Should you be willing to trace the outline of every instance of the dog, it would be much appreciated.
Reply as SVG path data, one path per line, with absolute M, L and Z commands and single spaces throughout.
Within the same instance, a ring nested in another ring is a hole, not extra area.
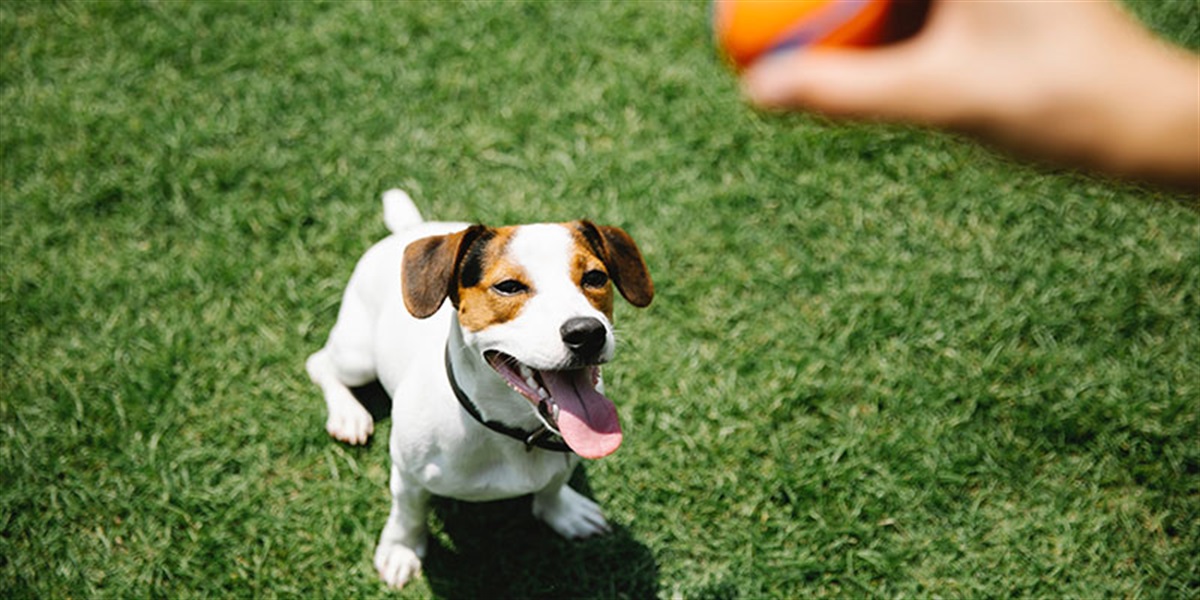
M 582 221 L 494 228 L 464 223 L 425 222 L 409 196 L 399 189 L 383 195 L 384 220 L 391 234 L 364 253 L 351 275 L 326 345 L 306 359 L 308 376 L 322 390 L 328 411 L 326 429 L 336 440 L 363 445 L 373 432 L 373 416 L 355 399 L 351 388 L 378 381 L 392 398 L 392 425 L 389 443 L 391 510 L 374 555 L 374 565 L 385 583 L 398 589 L 419 572 L 427 541 L 427 515 L 431 495 L 470 501 L 488 501 L 533 494 L 532 513 L 565 538 L 582 538 L 611 531 L 598 505 L 565 484 L 581 458 L 596 459 L 616 451 L 623 438 L 615 406 L 603 393 L 601 365 L 612 359 L 615 345 L 613 326 L 614 289 L 635 307 L 649 306 L 655 290 L 638 246 L 623 230 Z

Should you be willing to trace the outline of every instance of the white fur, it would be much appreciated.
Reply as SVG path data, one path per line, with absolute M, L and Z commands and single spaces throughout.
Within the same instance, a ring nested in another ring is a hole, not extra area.
M 403 231 L 423 222 L 421 214 L 407 193 L 398 189 L 391 189 L 383 194 L 382 200 L 384 208 L 384 222 L 390 232 L 395 233 Z
M 610 530 L 598 505 L 565 485 L 579 458 L 574 454 L 540 450 L 526 451 L 523 444 L 485 428 L 463 410 L 447 385 L 443 354 L 448 346 L 457 381 L 487 419 L 499 420 L 511 426 L 534 430 L 540 424 L 530 401 L 514 393 L 483 359 L 483 350 L 498 349 L 537 369 L 563 366 L 568 359 L 558 328 L 570 317 L 589 316 L 601 320 L 608 332 L 603 358 L 612 357 L 612 327 L 605 315 L 590 305 L 570 276 L 571 235 L 558 225 L 523 226 L 512 239 L 509 256 L 526 270 L 535 294 L 514 320 L 476 332 L 464 332 L 448 300 L 430 319 L 416 319 L 404 308 L 401 266 L 404 247 L 422 237 L 451 233 L 467 227 L 462 223 L 424 223 L 407 195 L 395 189 L 384 195 L 386 220 L 393 234 L 370 248 L 358 263 L 348 283 L 338 317 L 325 346 L 307 359 L 308 376 L 322 389 L 328 409 L 327 431 L 335 438 L 351 444 L 364 444 L 373 431 L 373 419 L 348 389 L 378 379 L 393 400 L 390 441 L 392 508 L 375 553 L 375 567 L 388 586 L 401 587 L 417 573 L 426 547 L 428 501 L 432 494 L 476 502 L 534 494 L 533 513 L 567 538 L 585 537 Z

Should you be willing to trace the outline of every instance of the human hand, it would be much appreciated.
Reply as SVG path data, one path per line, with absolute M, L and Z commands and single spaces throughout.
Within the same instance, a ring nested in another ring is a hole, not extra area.
M 908 41 L 872 49 L 808 49 L 769 57 L 752 66 L 743 75 L 744 90 L 751 102 L 763 108 L 809 110 L 832 117 L 911 122 L 965 132 L 1027 157 L 1200 189 L 1200 60 L 1158 41 L 1116 5 L 1108 2 L 988 2 L 947 0 L 932 3 L 924 29 Z

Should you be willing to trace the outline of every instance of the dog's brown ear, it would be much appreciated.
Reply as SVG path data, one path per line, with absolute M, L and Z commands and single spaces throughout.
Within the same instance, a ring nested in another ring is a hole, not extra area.
M 487 228 L 482 225 L 473 225 L 464 230 L 450 234 L 423 238 L 410 243 L 404 250 L 402 282 L 403 299 L 407 309 L 413 316 L 423 319 L 435 314 L 448 296 L 456 303 L 457 299 L 457 283 L 455 279 L 461 259 L 469 247 Z
M 654 287 L 644 260 L 635 242 L 626 232 L 617 227 L 595 225 L 589 221 L 580 221 L 580 228 L 585 238 L 609 270 L 609 275 L 624 298 L 634 306 L 645 307 L 651 303 L 654 293 Z

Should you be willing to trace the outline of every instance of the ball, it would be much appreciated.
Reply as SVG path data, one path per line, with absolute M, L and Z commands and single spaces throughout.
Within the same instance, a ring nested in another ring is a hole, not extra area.
M 878 45 L 898 40 L 912 34 L 923 19 L 926 2 L 919 0 L 712 0 L 712 20 L 717 44 L 736 70 L 744 69 L 763 56 L 780 51 L 805 47 L 857 47 Z

